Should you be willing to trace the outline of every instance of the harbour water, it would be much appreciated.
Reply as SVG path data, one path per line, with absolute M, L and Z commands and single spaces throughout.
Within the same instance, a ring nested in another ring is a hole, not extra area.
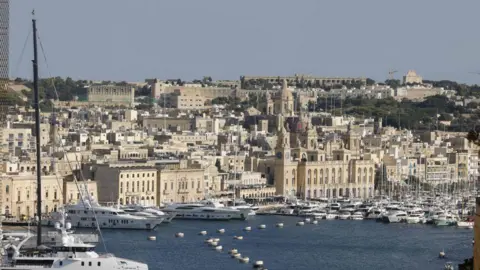
M 450 261 L 457 265 L 472 256 L 472 245 L 473 231 L 468 229 L 460 229 L 453 227 L 438 227 L 420 224 L 386 224 L 369 220 L 360 221 L 346 220 L 320 220 L 318 224 L 305 224 L 305 226 L 295 226 L 301 218 L 276 216 L 255 216 L 251 220 L 222 222 L 174 220 L 171 224 L 161 226 L 155 231 L 141 231 L 107 230 L 102 231 L 107 250 L 121 257 L 147 262 L 151 270 L 170 269 L 252 269 L 252 262 L 262 260 L 268 269 L 389 269 L 443 269 L 445 262 Z M 250 258 L 250 264 L 242 264 L 228 255 L 228 251 L 235 247 L 242 255 Z M 203 242 L 210 236 L 221 238 L 220 243 L 223 247 L 223 251 L 217 252 Z M 438 253 L 444 249 L 447 259 L 438 259 Z M 184 232 L 184 238 L 175 238 L 176 232 Z M 234 240 L 235 235 L 244 235 L 244 240 Z M 202 229 L 208 232 L 207 236 L 197 235 Z M 146 237 L 156 235 L 156 241 L 148 241 Z M 276 228 L 275 224 L 280 222 L 284 223 L 284 228 Z M 252 232 L 243 232 L 246 226 L 252 226 Z M 264 230 L 256 228 L 262 223 L 268 227 Z M 222 228 L 226 230 L 222 235 L 215 231 Z M 104 252 L 103 245 L 99 244 L 97 249 Z

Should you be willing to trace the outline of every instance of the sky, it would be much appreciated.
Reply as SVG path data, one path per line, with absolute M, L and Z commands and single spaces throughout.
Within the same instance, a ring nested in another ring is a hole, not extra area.
M 214 0 L 81 0 L 10 0 L 10 77 L 31 78 L 32 47 L 31 42 L 31 10 L 35 9 L 38 31 L 47 61 L 47 66 L 40 50 L 40 77 L 56 76 L 69 77 L 76 79 L 142 81 L 146 78 L 170 79 L 177 78 L 188 80 L 210 76 L 214 79 L 237 79 L 242 75 L 263 75 L 280 76 L 298 74 L 321 76 L 338 76 L 369 77 L 379 81 L 387 79 L 389 70 L 397 70 L 396 78 L 400 78 L 411 68 L 426 79 L 447 79 L 470 83 L 480 83 L 480 75 L 470 73 L 480 71 L 480 37 L 478 15 L 480 0 L 404 0 L 400 1 L 378 0 L 248 0 L 236 1 Z

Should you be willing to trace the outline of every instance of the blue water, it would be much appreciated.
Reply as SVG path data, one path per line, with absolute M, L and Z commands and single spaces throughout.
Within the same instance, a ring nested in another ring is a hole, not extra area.
M 320 220 L 317 225 L 309 224 L 302 226 L 294 225 L 301 219 L 294 217 L 266 216 L 257 216 L 247 221 L 232 221 L 224 222 L 175 220 L 170 224 L 161 225 L 156 231 L 140 231 L 104 230 L 103 235 L 108 252 L 113 253 L 117 256 L 142 261 L 149 264 L 150 269 L 230 269 L 252 269 L 252 262 L 256 260 L 264 260 L 265 267 L 272 270 L 289 269 L 383 269 L 443 269 L 445 262 L 450 261 L 457 264 L 472 256 L 472 246 L 473 230 L 450 227 L 436 227 L 429 225 L 387 224 L 371 221 Z M 228 251 L 233 248 L 238 249 L 241 254 L 250 258 L 250 264 L 242 264 L 228 255 Z M 223 246 L 223 252 L 216 251 L 203 242 L 210 236 L 222 239 L 219 244 Z M 439 259 L 438 255 L 444 249 L 448 259 Z M 185 238 L 175 238 L 175 232 L 184 232 Z M 209 233 L 206 237 L 197 235 L 200 230 L 205 230 Z M 268 229 L 262 230 L 256 229 L 259 224 L 266 224 Z M 244 240 L 233 240 L 234 235 L 244 235 Z M 241 229 L 247 226 L 252 226 L 252 232 L 245 232 Z M 149 235 L 156 235 L 157 241 L 147 241 Z M 277 222 L 284 222 L 284 228 L 275 228 Z M 225 234 L 217 234 L 216 229 L 225 228 Z M 103 251 L 101 243 L 98 251 Z

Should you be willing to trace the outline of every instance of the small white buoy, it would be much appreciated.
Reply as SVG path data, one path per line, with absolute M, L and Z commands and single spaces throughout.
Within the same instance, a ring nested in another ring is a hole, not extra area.
M 302 221 L 298 221 L 300 222 L 297 222 L 296 226 L 297 225 L 298 226 L 302 226 L 306 224 Z
M 217 246 L 216 245 L 215 250 L 219 251 L 223 249 L 223 247 L 221 246 Z
M 316 220 L 314 220 L 313 219 L 312 224 L 318 224 L 318 221 Z
M 251 231 L 251 227 L 246 227 L 245 226 L 244 231 Z
M 262 268 L 264 264 L 263 265 L 263 261 L 256 261 L 253 266 L 255 268 Z
M 241 254 L 240 253 L 236 253 L 231 255 L 232 258 L 237 258 L 235 259 L 241 258 Z
M 153 241 L 157 240 L 156 239 L 156 236 L 150 236 L 149 235 L 148 240 Z
M 175 237 L 179 238 L 183 238 L 184 237 L 184 233 L 180 232 L 179 232 L 175 234 Z
M 243 236 L 234 236 L 234 239 L 239 240 L 243 240 Z
M 283 228 L 284 224 L 282 223 L 278 223 L 277 222 L 276 227 L 281 228 Z
M 472 245 L 476 244 L 475 243 L 475 240 L 472 240 Z
M 217 232 L 222 234 L 225 233 L 225 229 L 221 229 L 217 230 Z
M 199 235 L 206 235 L 207 233 L 207 231 L 201 231 L 200 230 Z
M 444 253 L 446 252 L 442 251 L 439 253 L 439 258 L 444 258 L 446 254 Z
M 265 224 L 261 224 L 261 226 L 260 224 L 258 228 L 261 229 L 266 229 L 266 225 Z
M 243 257 L 242 259 L 241 257 L 239 261 L 242 263 L 248 263 L 249 262 L 249 258 L 247 257 Z
M 205 242 L 206 243 L 208 243 L 209 244 L 213 242 L 213 239 L 209 238 L 210 239 L 206 239 Z
M 237 254 L 238 252 L 238 250 L 236 249 L 231 249 L 229 252 L 229 254 Z
M 212 241 L 209 245 L 214 247 L 217 246 L 218 246 L 218 242 L 213 241 L 213 243 Z
M 311 221 L 311 219 L 310 218 L 306 218 L 305 221 L 306 223 L 310 223 Z

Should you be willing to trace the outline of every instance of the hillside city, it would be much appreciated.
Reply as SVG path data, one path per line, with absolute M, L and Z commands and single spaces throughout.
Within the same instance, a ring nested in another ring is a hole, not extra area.
M 252 204 L 266 204 L 292 196 L 305 199 L 336 198 L 346 197 L 367 199 L 383 195 L 399 198 L 408 192 L 472 190 L 477 183 L 479 169 L 478 146 L 467 137 L 479 117 L 480 88 L 447 81 L 427 81 L 411 69 L 399 80 L 395 79 L 393 70 L 383 84 L 367 78 L 316 77 L 307 75 L 279 76 L 243 76 L 238 80 L 214 80 L 208 76 L 194 81 L 147 79 L 143 82 L 75 81 L 71 79 L 53 78 L 40 80 L 41 116 L 40 134 L 36 134 L 32 98 L 32 81 L 18 78 L 8 83 L 9 106 L 4 106 L 0 118 L 5 124 L 0 133 L 2 159 L 0 169 L 0 210 L 8 217 L 19 220 L 33 218 L 35 211 L 36 171 L 35 138 L 40 135 L 42 159 L 44 214 L 54 211 L 60 206 L 81 200 L 75 179 L 85 181 L 91 195 L 102 204 L 124 204 L 139 203 L 159 205 L 171 202 L 194 202 L 206 198 L 241 198 Z

